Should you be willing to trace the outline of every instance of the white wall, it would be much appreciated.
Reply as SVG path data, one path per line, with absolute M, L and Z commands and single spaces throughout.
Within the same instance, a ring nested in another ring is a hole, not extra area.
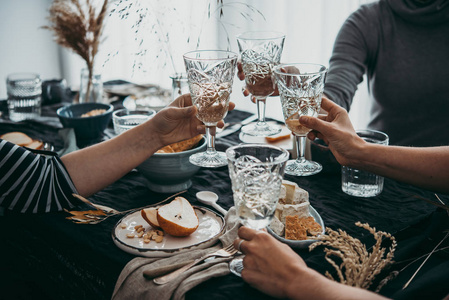
M 216 0 L 141 0 L 141 4 L 148 8 L 147 24 L 139 35 L 144 38 L 144 47 L 150 50 L 146 59 L 141 59 L 143 70 L 133 69 L 135 47 L 130 47 L 136 44 L 132 30 L 132 20 L 119 20 L 116 16 L 108 19 L 105 32 L 105 41 L 101 44 L 97 59 L 101 67 L 104 80 L 123 79 L 141 83 L 155 83 L 169 86 L 169 76 L 174 71 L 169 62 L 166 66 L 160 65 L 161 59 L 154 58 L 162 53 L 158 35 L 154 35 L 154 23 L 157 15 L 170 37 L 170 47 L 178 69 L 183 69 L 182 54 L 196 46 L 194 42 L 186 43 L 186 36 L 190 34 L 193 41 L 201 33 L 201 48 L 227 48 L 226 32 L 231 41 L 230 50 L 238 52 L 235 36 L 243 31 L 254 30 L 275 30 L 287 33 L 282 62 L 314 62 L 328 65 L 335 37 L 341 25 L 351 12 L 355 10 L 362 4 L 373 0 L 259 0 L 225 1 L 234 4 L 225 6 L 222 20 L 225 25 L 226 31 L 213 20 L 205 18 L 208 2 L 216 6 Z M 5 81 L 7 74 L 14 72 L 38 72 L 44 80 L 64 77 L 72 87 L 78 88 L 80 71 L 85 65 L 80 58 L 65 49 L 61 50 L 53 40 L 51 32 L 40 27 L 47 24 L 48 8 L 52 0 L 0 0 L 0 99 L 4 99 L 6 95 Z M 366 84 L 363 83 L 356 94 L 350 116 L 356 128 L 364 128 L 369 115 Z M 237 104 L 237 108 L 256 112 L 256 106 L 241 95 L 242 82 L 236 79 L 232 99 Z M 279 100 L 275 98 L 267 104 L 267 116 L 282 120 L 282 115 Z M 265 19 L 257 13 L 245 9 L 244 2 L 260 10 Z M 241 16 L 242 10 L 251 14 L 251 20 Z M 109 54 L 110 60 L 104 64 Z M 113 55 L 118 50 L 119 55 Z
M 47 10 L 51 2 L 50 0 L 0 0 L 0 99 L 6 99 L 6 80 L 7 74 L 18 72 L 34 72 L 40 74 L 43 80 L 50 79 L 59 78 L 61 73 L 60 70 L 58 47 L 52 40 L 51 33 L 39 27 L 46 25 Z

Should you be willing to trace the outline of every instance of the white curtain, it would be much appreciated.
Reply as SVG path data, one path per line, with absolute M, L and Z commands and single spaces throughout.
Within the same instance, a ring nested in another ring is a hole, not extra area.
M 189 50 L 200 49 L 227 49 L 238 52 L 235 36 L 244 31 L 255 30 L 272 30 L 284 32 L 286 36 L 282 62 L 313 62 L 327 65 L 332 51 L 334 41 L 340 27 L 347 17 L 361 5 L 373 0 L 248 0 L 223 0 L 223 6 L 220 0 L 116 0 L 112 5 L 114 10 L 108 18 L 104 34 L 105 38 L 101 45 L 97 60 L 97 66 L 102 72 L 103 80 L 122 79 L 138 83 L 156 83 L 168 88 L 171 84 L 169 75 L 175 72 L 182 72 L 184 67 L 181 55 Z M 367 95 L 365 83 L 359 87 L 350 115 L 357 128 L 364 127 L 368 112 L 366 101 Z M 63 50 L 63 76 L 75 86 L 79 83 L 79 76 L 83 63 L 76 57 Z M 242 83 L 236 79 L 233 96 L 238 108 L 255 111 L 255 106 L 241 96 Z M 267 116 L 281 119 L 280 104 L 267 105 Z

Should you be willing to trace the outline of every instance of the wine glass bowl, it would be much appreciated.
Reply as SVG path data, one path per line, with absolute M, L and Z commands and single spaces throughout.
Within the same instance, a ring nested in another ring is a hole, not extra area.
M 283 176 L 286 162 L 289 158 L 289 154 L 286 150 L 275 146 L 263 144 L 241 144 L 227 149 L 226 153 L 229 164 L 228 164 L 232 187 L 234 202 L 237 214 L 241 223 L 245 226 L 258 230 L 265 228 L 269 225 L 275 212 L 281 189 Z M 230 264 L 231 271 L 235 274 L 240 276 L 240 272 L 242 268 L 242 259 L 235 259 Z
M 242 127 L 242 132 L 252 136 L 268 136 L 276 134 L 282 131 L 280 127 L 269 124 L 265 122 L 265 112 L 266 98 L 275 92 L 275 84 L 272 75 L 273 68 L 279 63 L 283 48 L 285 37 L 282 33 L 277 32 L 259 31 L 246 32 L 238 36 L 237 40 L 241 57 L 242 68 L 245 78 L 246 89 L 256 98 L 258 113 L 258 122 Z
M 230 95 L 232 91 L 232 84 L 237 62 L 237 54 L 229 51 L 215 50 L 202 50 L 198 51 L 192 51 L 184 54 L 184 59 L 192 102 L 198 108 L 197 118 L 206 125 L 207 151 L 192 155 L 189 160 L 193 164 L 202 167 L 219 167 L 224 166 L 228 163 L 224 152 L 219 152 L 215 150 L 215 135 L 217 123 L 227 115 L 229 104 Z
M 294 176 L 306 176 L 318 173 L 322 170 L 322 166 L 316 162 L 306 160 L 304 156 L 305 150 L 305 138 L 310 129 L 300 124 L 299 119 L 302 116 L 309 116 L 316 117 L 320 110 L 325 78 L 327 72 L 327 68 L 321 65 L 315 64 L 301 64 L 285 64 L 277 66 L 274 71 L 281 101 L 283 114 L 286 126 L 294 134 L 295 138 L 297 153 L 297 159 L 289 161 L 286 168 L 285 173 Z

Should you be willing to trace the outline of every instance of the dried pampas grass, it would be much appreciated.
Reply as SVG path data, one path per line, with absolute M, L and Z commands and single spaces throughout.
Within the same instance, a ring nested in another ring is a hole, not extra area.
M 318 241 L 309 246 L 309 249 L 312 250 L 321 245 L 330 247 L 334 249 L 324 248 L 325 258 L 335 269 L 340 283 L 361 288 L 368 289 L 377 275 L 384 269 L 393 263 L 393 258 L 396 246 L 396 240 L 391 234 L 377 230 L 368 225 L 357 222 L 356 225 L 369 231 L 373 236 L 376 241 L 370 254 L 363 243 L 359 240 L 352 237 L 342 230 L 335 231 L 326 227 L 327 234 L 320 237 Z M 390 239 L 391 243 L 387 253 L 385 248 L 381 247 L 384 238 Z M 333 256 L 342 260 L 339 266 L 331 257 Z M 330 273 L 326 271 L 326 276 L 331 279 L 335 280 Z
M 48 20 L 52 23 L 49 26 L 42 27 L 52 31 L 56 42 L 62 46 L 72 50 L 82 58 L 86 63 L 89 74 L 89 80 L 87 88 L 86 100 L 88 100 L 92 83 L 94 64 L 94 60 L 98 50 L 101 41 L 101 37 L 108 8 L 108 0 L 104 0 L 98 13 L 95 4 L 90 0 L 54 0 L 50 7 Z

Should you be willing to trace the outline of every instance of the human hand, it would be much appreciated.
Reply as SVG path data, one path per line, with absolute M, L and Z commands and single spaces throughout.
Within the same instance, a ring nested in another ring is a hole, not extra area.
M 353 158 L 357 156 L 355 154 L 362 145 L 366 142 L 358 136 L 355 131 L 349 118 L 347 111 L 341 107 L 325 97 L 323 97 L 321 105 L 323 110 L 327 112 L 327 115 L 319 115 L 318 118 L 303 116 L 299 119 L 300 123 L 313 130 L 308 135 L 309 139 L 313 140 L 317 138 L 323 139 L 330 149 L 339 163 L 346 166 L 350 166 L 353 165 Z
M 201 133 L 205 133 L 205 127 L 203 123 L 196 118 L 197 108 L 193 106 L 190 94 L 184 94 L 176 99 L 165 108 L 156 114 L 151 120 L 153 127 L 152 133 L 158 137 L 162 145 L 162 146 L 190 138 Z M 230 111 L 235 108 L 235 104 L 230 101 L 228 110 Z M 224 126 L 224 122 L 221 120 L 216 126 L 220 128 Z
M 293 287 L 297 288 L 301 281 L 304 281 L 310 272 L 302 258 L 295 253 L 289 246 L 278 241 L 265 231 L 259 231 L 251 229 L 247 227 L 241 227 L 238 232 L 239 238 L 234 241 L 234 245 L 237 249 L 240 245 L 240 250 L 244 253 L 242 277 L 247 283 L 263 292 L 275 297 L 283 298 L 287 298 L 291 292 L 289 289 Z
M 238 70 L 237 74 L 238 78 L 242 81 L 245 80 L 245 75 L 243 71 L 243 67 L 241 61 L 238 61 L 237 64 L 237 70 Z M 249 96 L 250 94 L 249 90 L 245 87 L 242 88 L 242 92 L 245 97 Z M 271 95 L 269 96 L 278 96 L 279 94 L 277 87 L 276 85 L 275 90 L 275 92 Z M 254 103 L 256 103 L 256 99 L 252 94 L 251 96 L 251 101 Z

